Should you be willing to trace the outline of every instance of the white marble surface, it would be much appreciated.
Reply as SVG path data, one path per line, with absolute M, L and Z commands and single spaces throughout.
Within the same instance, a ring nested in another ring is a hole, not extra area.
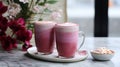
M 104 37 L 99 38 L 95 38 L 89 37 L 91 38 L 86 38 L 84 45 L 81 49 L 86 49 L 88 52 L 93 49 L 97 47 L 106 47 L 110 48 L 116 52 L 114 57 L 109 61 L 97 61 L 93 60 L 93 59 L 90 54 L 90 52 L 88 58 L 86 60 L 78 62 L 70 63 L 62 63 L 50 62 L 41 60 L 37 60 L 29 57 L 24 54 L 27 52 L 17 51 L 19 50 L 15 51 L 11 52 L 13 53 L 3 52 L 5 51 L 0 51 L 0 67 L 120 67 L 120 59 L 119 61 L 120 57 L 120 38 L 112 38 L 114 37 L 110 38 L 109 37 L 107 38 L 102 38 Z

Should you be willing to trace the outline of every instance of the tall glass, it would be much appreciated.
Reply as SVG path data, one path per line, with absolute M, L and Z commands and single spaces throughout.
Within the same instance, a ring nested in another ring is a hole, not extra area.
M 51 54 L 53 52 L 54 44 L 54 28 L 56 23 L 55 23 L 52 21 L 37 21 L 39 22 L 35 22 L 34 26 L 35 24 L 35 41 L 38 52 L 45 54 Z

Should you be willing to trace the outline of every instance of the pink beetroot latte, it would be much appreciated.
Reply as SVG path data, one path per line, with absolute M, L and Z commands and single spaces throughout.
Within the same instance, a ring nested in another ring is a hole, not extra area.
M 35 41 L 38 52 L 40 52 L 44 54 L 51 54 L 53 52 L 54 42 L 54 29 L 55 23 L 51 21 L 39 21 L 35 23 Z
M 78 36 L 79 28 L 79 26 L 77 24 L 71 23 L 63 23 L 61 24 L 57 24 L 55 27 L 56 41 L 56 43 L 58 54 L 60 57 L 71 58 L 75 56 L 75 53 L 77 49 L 78 38 L 79 34 Z

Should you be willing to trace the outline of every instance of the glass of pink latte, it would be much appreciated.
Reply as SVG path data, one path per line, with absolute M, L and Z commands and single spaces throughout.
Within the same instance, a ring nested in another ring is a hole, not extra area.
M 37 21 L 37 23 L 36 21 L 34 25 L 35 27 L 35 41 L 38 53 L 39 52 L 45 54 L 51 54 L 53 52 L 54 44 L 54 40 L 55 42 L 54 37 L 54 28 L 56 23 L 55 23 L 52 21 Z
M 79 25 L 74 23 L 66 22 L 67 23 L 56 24 L 55 29 L 56 41 L 56 45 L 58 53 L 58 56 L 64 58 L 73 58 L 74 57 L 77 50 L 78 50 L 78 46 L 77 47 L 79 35 Z M 82 43 L 79 47 L 80 48 L 83 44 L 85 38 L 84 33 L 81 33 L 83 37 L 83 39 Z

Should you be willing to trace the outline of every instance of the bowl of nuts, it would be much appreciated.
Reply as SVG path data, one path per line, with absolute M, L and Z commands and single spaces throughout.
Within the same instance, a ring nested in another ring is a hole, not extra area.
M 109 60 L 114 56 L 115 52 L 113 50 L 103 47 L 99 47 L 101 48 L 98 48 L 94 50 L 91 51 L 91 53 L 92 57 L 96 60 L 106 61 Z

